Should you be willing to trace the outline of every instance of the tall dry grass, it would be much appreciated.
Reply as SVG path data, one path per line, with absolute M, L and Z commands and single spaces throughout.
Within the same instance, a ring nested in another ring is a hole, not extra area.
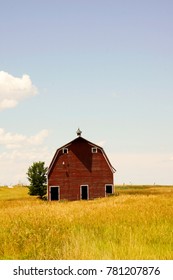
M 173 259 L 173 187 L 157 187 L 131 188 L 127 187 L 125 188 L 116 188 L 119 195 L 90 201 L 62 202 L 50 202 L 44 201 L 28 196 L 26 188 L 18 188 L 10 189 L 10 195 L 5 195 L 5 191 L 0 190 L 0 259 L 107 259 Z M 17 200 L 16 196 L 16 192 L 22 194 Z M 15 199 L 11 199 L 14 194 Z

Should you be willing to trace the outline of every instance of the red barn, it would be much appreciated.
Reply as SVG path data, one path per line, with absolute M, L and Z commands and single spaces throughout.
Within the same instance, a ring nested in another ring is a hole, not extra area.
M 106 196 L 114 192 L 113 181 L 113 174 L 115 170 L 112 166 L 102 147 L 90 142 L 82 137 L 81 136 L 81 131 L 78 129 L 77 133 L 78 137 L 58 149 L 55 154 L 50 165 L 48 172 L 48 200 L 69 200 L 92 199 Z

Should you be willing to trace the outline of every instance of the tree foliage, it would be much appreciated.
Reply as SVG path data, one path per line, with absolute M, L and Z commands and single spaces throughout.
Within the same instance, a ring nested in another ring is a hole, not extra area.
M 47 190 L 47 167 L 44 166 L 45 163 L 40 161 L 39 162 L 35 162 L 28 168 L 27 177 L 30 183 L 29 187 L 28 185 L 30 195 L 37 195 L 41 198 L 46 194 Z

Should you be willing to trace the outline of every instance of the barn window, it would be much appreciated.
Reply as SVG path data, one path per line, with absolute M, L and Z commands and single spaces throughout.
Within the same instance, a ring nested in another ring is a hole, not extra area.
M 92 147 L 92 153 L 97 153 L 97 148 L 96 147 Z
M 67 154 L 68 152 L 68 148 L 63 148 L 62 151 L 63 154 Z

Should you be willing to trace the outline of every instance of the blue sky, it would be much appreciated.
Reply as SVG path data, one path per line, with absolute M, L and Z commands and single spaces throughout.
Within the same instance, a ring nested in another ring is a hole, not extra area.
M 0 32 L 1 36 L 0 55 L 0 185 L 5 184 L 25 183 L 27 170 L 32 161 L 44 160 L 48 166 L 56 149 L 76 137 L 75 133 L 78 127 L 83 131 L 82 136 L 92 142 L 102 145 L 117 171 L 115 175 L 115 183 L 149 184 L 173 184 L 173 112 L 172 108 L 173 100 L 173 38 L 172 34 L 173 26 L 172 10 L 173 4 L 171 0 L 160 1 L 110 0 L 105 1 L 49 0 L 26 1 L 22 0 L 10 1 L 0 1 Z

